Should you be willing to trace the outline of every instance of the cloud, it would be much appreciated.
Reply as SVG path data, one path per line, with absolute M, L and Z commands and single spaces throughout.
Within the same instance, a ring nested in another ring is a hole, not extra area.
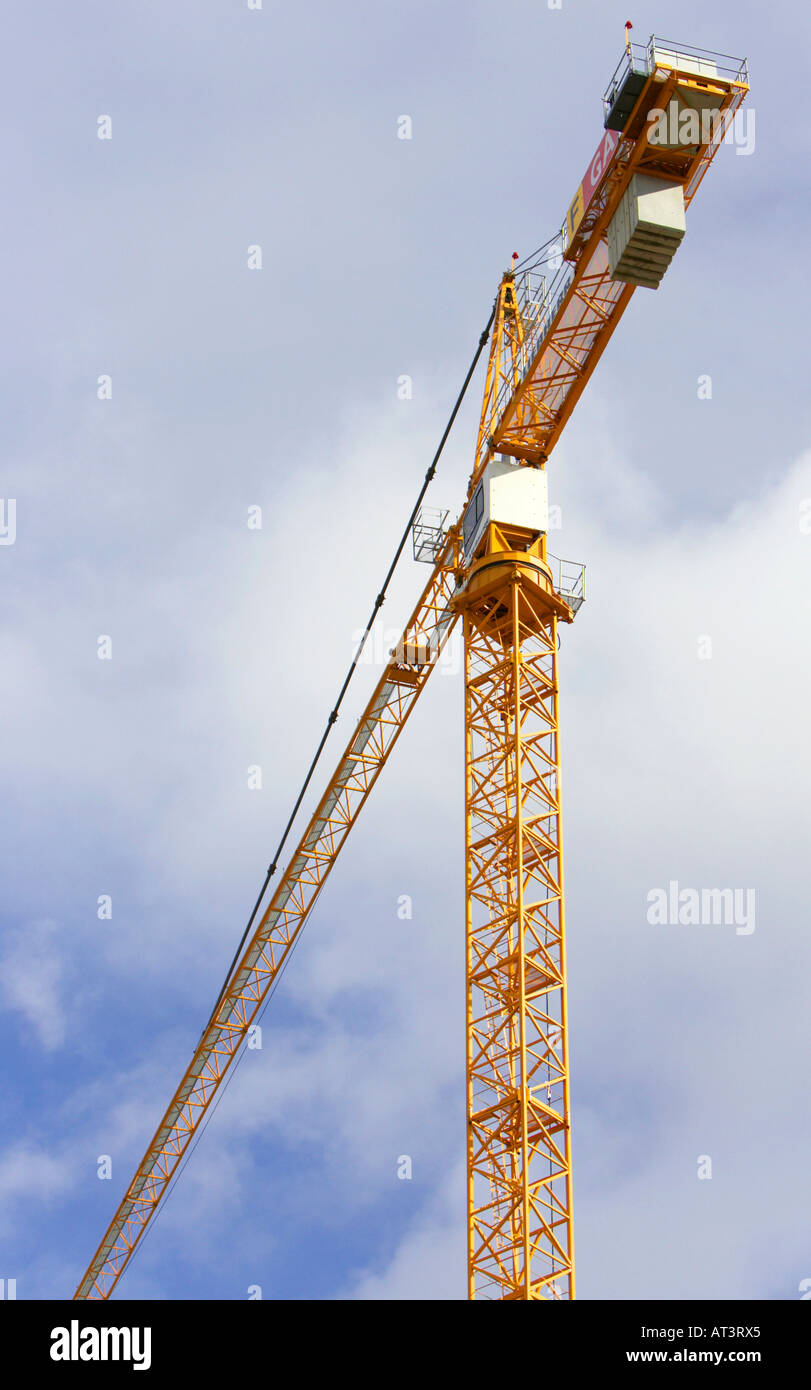
M 24 1139 L 13 1143 L 0 1153 L 0 1225 L 8 1257 L 11 1250 L 11 1243 L 30 1232 L 40 1214 L 53 1208 L 58 1202 L 61 1206 L 74 1187 L 77 1179 L 77 1167 L 60 1139 L 51 1153 L 37 1140 Z M 30 1260 L 37 1256 L 26 1240 L 24 1257 L 17 1256 L 17 1269 L 28 1268 Z M 21 1288 L 20 1296 L 26 1296 Z
M 0 1199 L 17 1202 L 21 1198 L 35 1197 L 40 1202 L 49 1201 L 69 1187 L 73 1177 L 68 1167 L 61 1159 L 27 1145 L 19 1145 L 5 1151 L 0 1156 Z
M 465 1171 L 457 1164 L 439 1187 L 390 1257 L 378 1262 L 381 1267 L 359 1271 L 348 1283 L 343 1297 L 354 1300 L 391 1301 L 440 1301 L 466 1298 Z
M 52 920 L 42 919 L 31 923 L 25 928 L 9 930 L 5 935 L 0 964 L 0 997 L 5 1008 L 20 1013 L 33 1030 L 41 1046 L 50 1052 L 64 1044 L 66 1029 L 66 1013 L 64 990 L 66 973 L 59 925 Z
M 617 54 L 608 7 L 476 6 L 463 25 L 433 4 L 352 15 L 333 7 L 233 10 L 228 21 L 151 1 L 144 16 L 53 13 L 44 43 L 35 6 L 14 11 L 8 101 L 28 117 L 7 143 L 8 229 L 17 268 L 6 301 L 8 398 L 3 496 L 17 498 L 17 541 L 2 548 L 5 660 L 0 670 L 8 968 L 2 1001 L 9 1065 L 10 1182 L 32 1154 L 32 1192 L 13 1255 L 43 1294 L 61 1295 L 65 1266 L 80 1271 L 153 1132 L 194 1046 L 488 312 L 500 267 L 554 231 L 601 133 L 600 93 Z M 659 293 L 637 293 L 550 462 L 551 490 L 565 521 L 553 549 L 588 564 L 588 601 L 560 648 L 577 1212 L 581 1295 L 627 1296 L 635 1290 L 769 1293 L 789 1287 L 805 1239 L 807 995 L 808 553 L 797 505 L 811 490 L 801 442 L 805 327 L 781 288 L 803 282 L 803 198 L 786 179 L 787 150 L 761 124 L 752 160 L 723 150 L 690 210 L 687 239 Z M 237 1296 L 254 1279 L 276 1295 L 333 1297 L 354 1276 L 359 1296 L 464 1296 L 463 1219 L 457 1177 L 464 1150 L 462 694 L 460 675 L 434 675 L 335 869 L 264 1021 L 264 1049 L 247 1057 L 120 1292 L 162 1297 Z M 648 925 L 646 893 L 676 877 L 682 885 L 755 887 L 756 932 Z M 471 98 L 492 80 L 494 46 L 511 20 L 538 58 L 548 111 L 567 111 L 566 139 L 543 141 L 543 180 L 527 175 L 539 113 L 536 83 L 520 84 L 503 107 Z M 792 14 L 759 33 L 757 98 L 800 129 L 803 95 L 778 90 Z M 473 388 L 427 501 L 455 512 L 463 498 L 479 416 Z M 365 666 L 350 690 L 308 805 L 335 763 L 377 673 Z M 406 561 L 384 608 L 386 628 L 398 626 L 428 574 Z M 36 1194 L 65 1162 L 76 1181 L 61 1190 L 60 1221 L 37 1221 Z M 595 37 L 578 100 L 571 99 L 585 14 Z M 414 1183 L 396 1182 L 394 1161 L 413 1153 Z M 113 1182 L 95 1179 L 97 1153 L 113 1153 Z M 95 140 L 96 114 L 110 110 L 114 140 Z M 499 198 L 482 198 L 485 168 L 499 168 Z M 414 140 L 396 140 L 399 111 L 413 115 Z M 696 1155 L 712 1153 L 713 1180 L 696 1180 Z M 246 270 L 247 246 L 262 243 L 264 270 Z M 248 791 L 247 767 L 262 764 L 263 791 Z M 96 659 L 97 636 L 110 633 L 113 661 Z M 712 400 L 696 399 L 698 374 L 712 375 Z M 99 373 L 113 376 L 112 400 L 96 398 Z M 413 400 L 395 398 L 400 374 L 413 377 Z M 262 531 L 245 526 L 251 504 L 263 506 Z M 112 895 L 112 919 L 95 917 L 100 893 Z M 410 922 L 395 915 L 401 893 L 414 900 Z

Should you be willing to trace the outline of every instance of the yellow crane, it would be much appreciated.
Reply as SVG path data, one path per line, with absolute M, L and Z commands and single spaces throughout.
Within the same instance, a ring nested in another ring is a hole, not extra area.
M 493 326 L 477 445 L 465 506 L 452 524 L 423 510 L 413 524 L 415 557 L 432 564 L 428 583 L 268 904 L 237 957 L 184 1075 L 75 1293 L 77 1299 L 107 1299 L 118 1282 L 306 922 L 337 857 L 457 622 L 463 625 L 465 662 L 468 1278 L 471 1299 L 572 1299 L 575 1291 L 558 703 L 558 623 L 571 623 L 585 596 L 584 566 L 555 559 L 548 551 L 547 461 L 637 285 L 657 288 L 685 233 L 684 214 L 748 91 L 747 62 L 653 37 L 643 46 L 632 43 L 627 25 L 625 49 L 603 99 L 604 132 L 558 232 L 537 254 L 503 274 L 480 352 Z

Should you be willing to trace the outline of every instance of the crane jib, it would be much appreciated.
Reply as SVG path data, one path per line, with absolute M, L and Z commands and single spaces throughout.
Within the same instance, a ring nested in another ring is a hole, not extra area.
M 613 158 L 619 142 L 619 133 L 608 129 L 600 142 L 572 201 L 568 210 L 565 224 L 566 246 L 570 245 L 584 215 L 591 203 Z
M 184 1076 L 74 1297 L 81 1299 L 108 1298 L 171 1181 L 191 1141 L 245 1039 L 249 1027 L 281 971 L 339 853 L 459 616 L 453 606 L 455 541 L 449 533 L 427 585 L 319 803 L 255 933 L 245 949 L 213 1017 L 202 1036 Z M 421 659 L 426 650 L 432 659 Z

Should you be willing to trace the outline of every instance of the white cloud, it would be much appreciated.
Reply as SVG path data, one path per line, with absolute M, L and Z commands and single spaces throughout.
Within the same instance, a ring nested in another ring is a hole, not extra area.
M 60 1047 L 65 1040 L 66 1014 L 63 996 L 65 973 L 59 925 L 53 921 L 43 918 L 23 928 L 9 930 L 5 935 L 0 966 L 0 996 L 5 1008 L 19 1012 L 33 1029 L 42 1047 L 50 1051 Z
M 48 1201 L 70 1186 L 73 1176 L 67 1163 L 61 1158 L 53 1156 L 28 1145 L 18 1145 L 0 1154 L 0 1197 L 5 1201 L 17 1201 L 22 1197 L 35 1197 L 40 1201 Z
M 388 1259 L 379 1261 L 380 1267 L 358 1272 L 348 1283 L 343 1297 L 358 1300 L 432 1300 L 456 1300 L 466 1298 L 465 1174 L 463 1168 L 457 1165 L 441 1184 L 433 1198 Z
M 58 1152 L 50 1153 L 35 1141 L 18 1141 L 0 1153 L 0 1229 L 6 1241 L 23 1231 L 31 1230 L 31 1215 L 51 1208 L 56 1201 L 72 1190 L 76 1181 L 76 1166 L 61 1145 Z

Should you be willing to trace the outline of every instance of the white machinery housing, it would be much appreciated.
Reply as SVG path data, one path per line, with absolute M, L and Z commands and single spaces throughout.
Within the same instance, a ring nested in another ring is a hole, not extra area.
M 464 515 L 463 526 L 463 545 L 466 563 L 470 563 L 486 526 L 491 522 L 508 527 L 522 528 L 536 535 L 548 530 L 548 491 L 546 470 L 519 464 L 502 456 L 488 464 Z

